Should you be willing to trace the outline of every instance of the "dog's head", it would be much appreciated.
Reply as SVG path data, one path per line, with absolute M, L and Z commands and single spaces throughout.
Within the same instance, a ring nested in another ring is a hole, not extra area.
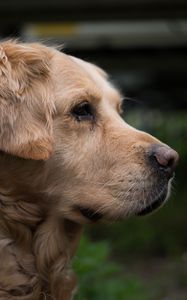
M 82 224 L 89 220 L 97 220 L 103 217 L 107 219 L 116 219 L 132 215 L 140 215 L 145 214 L 160 206 L 165 200 L 169 193 L 171 180 L 179 155 L 169 147 L 147 133 L 137 130 L 126 123 L 120 116 L 122 97 L 118 91 L 110 84 L 104 71 L 94 65 L 64 54 L 54 49 L 36 44 L 20 44 L 13 42 L 6 42 L 1 44 L 0 51 L 0 148 L 3 152 L 8 153 L 17 160 L 21 160 L 25 166 L 31 162 L 38 160 L 38 166 L 42 165 L 41 172 L 45 172 L 40 191 L 53 196 L 57 199 L 53 208 L 58 215 Z M 30 174 L 36 178 L 39 174 Z

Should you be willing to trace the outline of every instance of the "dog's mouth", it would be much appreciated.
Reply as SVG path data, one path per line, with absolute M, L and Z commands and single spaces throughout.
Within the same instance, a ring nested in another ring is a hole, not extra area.
M 91 222 L 96 222 L 102 219 L 103 218 L 112 219 L 115 217 L 115 220 L 117 215 L 119 219 L 123 219 L 121 218 L 125 217 L 125 213 L 120 215 L 119 211 L 117 211 L 114 209 L 112 214 L 110 214 L 109 216 L 108 212 L 102 213 L 98 212 L 98 210 L 91 208 L 90 208 L 87 206 L 80 206 L 76 207 L 76 211 L 78 210 L 82 217 L 84 217 L 85 220 L 86 219 Z M 151 204 L 148 204 L 135 213 L 136 216 L 143 216 L 148 214 L 154 211 L 164 204 L 165 200 L 166 201 L 168 193 L 168 185 L 163 186 L 165 187 L 160 188 L 160 192 L 158 194 L 158 192 L 149 196 L 153 199 L 155 200 L 152 200 Z M 115 214 L 115 216 L 113 214 L 114 212 Z
M 95 222 L 99 221 L 103 216 L 102 214 L 97 212 L 92 209 L 83 207 L 79 207 L 79 211 L 80 211 L 82 215 L 90 221 Z
M 158 208 L 165 202 L 167 195 L 167 189 L 165 189 L 162 191 L 163 192 L 159 194 L 158 198 L 149 205 L 140 211 L 135 215 L 139 216 L 143 216 L 152 212 Z

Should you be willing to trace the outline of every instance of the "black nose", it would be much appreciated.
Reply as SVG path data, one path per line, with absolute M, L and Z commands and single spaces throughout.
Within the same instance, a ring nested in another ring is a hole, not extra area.
M 161 145 L 153 145 L 150 151 L 150 156 L 151 160 L 155 167 L 165 171 L 170 177 L 172 176 L 175 169 L 177 165 L 179 158 L 179 157 L 178 153 L 174 150 L 167 146 Z

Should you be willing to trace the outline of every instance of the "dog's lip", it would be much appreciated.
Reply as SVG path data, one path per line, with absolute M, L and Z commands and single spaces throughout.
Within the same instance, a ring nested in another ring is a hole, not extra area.
M 102 214 L 97 212 L 90 208 L 86 207 L 79 207 L 79 210 L 84 217 L 93 222 L 95 222 L 101 219 L 103 216 Z
M 165 188 L 160 195 L 156 199 L 156 200 L 146 207 L 140 211 L 135 215 L 139 216 L 143 216 L 150 213 L 158 208 L 165 202 L 167 194 L 167 190 Z

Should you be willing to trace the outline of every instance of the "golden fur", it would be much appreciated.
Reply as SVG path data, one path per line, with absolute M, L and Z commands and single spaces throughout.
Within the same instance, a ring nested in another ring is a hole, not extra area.
M 121 94 L 107 81 L 107 76 L 100 68 L 78 59 L 59 52 L 55 49 L 38 44 L 23 44 L 12 41 L 7 41 L 0 44 L 0 202 L 0 300 L 39 300 L 43 299 L 66 300 L 72 299 L 76 285 L 76 278 L 70 267 L 71 260 L 77 248 L 82 231 L 83 224 L 90 221 L 80 213 L 80 207 L 88 207 L 96 212 L 103 214 L 106 219 L 113 220 L 136 214 L 141 209 L 154 200 L 151 191 L 156 181 L 154 175 L 146 161 L 145 154 L 151 144 L 161 144 L 158 140 L 147 134 L 130 127 L 120 117 Z M 73 107 L 82 101 L 86 101 L 92 104 L 96 113 L 96 120 L 79 122 L 73 118 L 71 111 Z

